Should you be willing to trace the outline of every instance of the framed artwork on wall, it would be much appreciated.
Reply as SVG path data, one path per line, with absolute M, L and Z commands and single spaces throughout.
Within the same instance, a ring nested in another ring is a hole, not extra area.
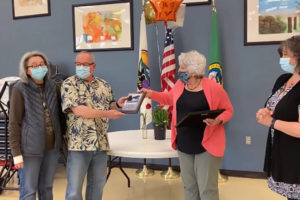
M 188 6 L 200 5 L 207 4 L 211 4 L 211 0 L 183 0 L 183 4 L 184 3 Z
M 27 18 L 31 17 L 50 16 L 51 12 L 50 11 L 50 0 L 12 0 L 12 7 L 13 15 L 13 19 Z
M 133 44 L 134 39 L 133 36 L 133 6 L 132 0 L 124 0 L 118 1 L 105 2 L 89 4 L 73 5 L 73 33 L 74 51 L 100 51 L 123 50 L 133 50 L 134 45 Z
M 293 36 L 300 34 L 300 0 L 281 0 L 277 1 L 263 0 L 244 0 L 244 45 L 277 44 Z

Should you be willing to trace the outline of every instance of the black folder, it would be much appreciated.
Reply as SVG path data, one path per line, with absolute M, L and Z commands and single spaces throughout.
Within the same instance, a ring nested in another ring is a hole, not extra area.
M 220 109 L 216 110 L 208 110 L 204 111 L 192 112 L 189 113 L 185 116 L 177 123 L 176 127 L 192 126 L 193 125 L 198 124 L 205 119 L 210 118 L 210 119 L 214 119 L 220 114 L 226 110 L 224 109 Z

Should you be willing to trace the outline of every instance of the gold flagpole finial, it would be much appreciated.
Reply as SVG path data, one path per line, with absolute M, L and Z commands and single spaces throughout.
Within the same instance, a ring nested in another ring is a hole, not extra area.
M 212 0 L 212 10 L 216 12 L 215 0 Z

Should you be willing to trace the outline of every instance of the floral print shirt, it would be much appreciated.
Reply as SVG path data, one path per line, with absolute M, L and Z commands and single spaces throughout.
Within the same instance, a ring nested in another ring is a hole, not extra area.
M 109 110 L 112 102 L 115 102 L 113 93 L 111 88 L 109 84 L 103 80 L 96 77 L 89 83 L 81 79 L 75 75 L 70 77 L 63 82 L 61 89 L 62 104 L 62 108 L 63 112 L 67 114 L 67 124 L 68 146 L 68 150 L 73 151 L 94 151 L 98 149 L 105 151 L 109 151 L 109 146 L 107 134 L 108 126 L 108 118 L 95 118 L 91 119 L 82 117 L 75 116 L 70 108 L 82 105 L 87 106 L 94 109 L 103 110 Z

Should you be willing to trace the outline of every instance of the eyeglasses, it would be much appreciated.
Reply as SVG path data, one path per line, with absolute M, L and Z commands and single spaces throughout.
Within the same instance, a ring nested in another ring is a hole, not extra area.
M 95 64 L 93 63 L 85 63 L 75 62 L 75 65 L 78 66 L 89 66 Z
M 33 65 L 27 66 L 27 68 L 37 68 L 43 66 L 45 66 L 45 64 L 46 63 L 42 62 L 38 64 L 36 63 L 31 64 Z

